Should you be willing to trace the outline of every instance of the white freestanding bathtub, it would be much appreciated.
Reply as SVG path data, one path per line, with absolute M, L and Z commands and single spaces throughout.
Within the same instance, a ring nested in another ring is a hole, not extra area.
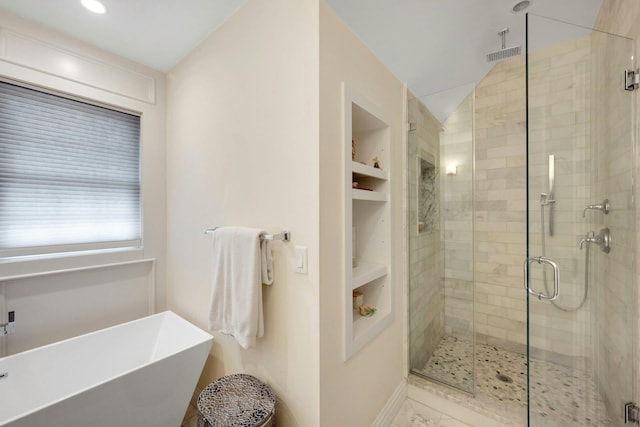
M 16 354 L 0 359 L 0 426 L 23 427 L 179 427 L 211 346 L 212 336 L 171 312 L 169 311 Z

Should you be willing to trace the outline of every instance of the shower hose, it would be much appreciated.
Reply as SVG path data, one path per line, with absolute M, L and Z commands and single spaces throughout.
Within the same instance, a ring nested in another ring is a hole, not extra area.
M 574 308 L 570 308 L 564 307 L 552 300 L 550 301 L 552 305 L 561 310 L 567 312 L 574 312 L 581 308 L 585 303 L 588 295 L 589 273 L 590 244 L 586 244 L 584 280 L 584 292 L 580 304 Z M 545 251 L 546 244 L 545 231 L 545 220 L 544 203 L 540 203 L 541 211 L 541 254 L 544 258 L 546 256 Z M 545 291 L 548 296 L 549 292 L 547 278 L 547 271 L 543 266 L 543 280 Z

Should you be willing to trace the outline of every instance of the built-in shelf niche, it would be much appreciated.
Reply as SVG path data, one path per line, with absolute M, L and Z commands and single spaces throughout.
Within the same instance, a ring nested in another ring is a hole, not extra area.
M 344 315 L 344 360 L 349 359 L 390 324 L 393 318 L 393 303 L 391 258 L 390 207 L 391 198 L 390 189 L 390 129 L 389 122 L 375 105 L 343 86 L 344 105 L 345 205 L 345 254 Z M 362 291 L 365 305 L 376 308 L 375 314 L 370 317 L 361 316 L 358 310 L 353 307 L 353 290 Z M 373 167 L 376 159 L 379 167 Z M 357 265 L 352 264 L 354 255 Z

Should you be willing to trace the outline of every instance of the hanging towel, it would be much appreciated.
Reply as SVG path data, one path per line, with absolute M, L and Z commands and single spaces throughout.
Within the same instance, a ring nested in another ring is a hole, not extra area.
M 209 317 L 209 330 L 232 335 L 243 348 L 247 349 L 255 345 L 256 338 L 262 337 L 264 332 L 261 283 L 269 284 L 273 283 L 273 265 L 270 242 L 260 240 L 260 235 L 265 233 L 261 230 L 242 227 L 220 227 L 213 234 L 213 255 L 211 293 Z
M 261 277 L 262 283 L 266 285 L 271 285 L 273 282 L 273 262 L 271 250 L 271 242 L 268 240 L 261 240 L 261 269 L 262 267 Z

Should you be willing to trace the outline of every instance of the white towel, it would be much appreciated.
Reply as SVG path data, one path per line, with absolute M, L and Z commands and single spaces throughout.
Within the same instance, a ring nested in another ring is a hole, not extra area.
M 213 257 L 210 308 L 209 317 L 209 330 L 232 335 L 243 348 L 247 349 L 255 345 L 256 339 L 262 337 L 264 332 L 261 282 L 270 285 L 273 281 L 273 264 L 269 241 L 260 241 L 261 230 L 242 227 L 220 227 L 213 234 Z
M 260 248 L 261 250 L 261 267 L 262 271 L 261 278 L 263 284 L 267 285 L 271 285 L 273 282 L 273 262 L 271 248 L 271 242 L 268 240 L 262 240 Z

